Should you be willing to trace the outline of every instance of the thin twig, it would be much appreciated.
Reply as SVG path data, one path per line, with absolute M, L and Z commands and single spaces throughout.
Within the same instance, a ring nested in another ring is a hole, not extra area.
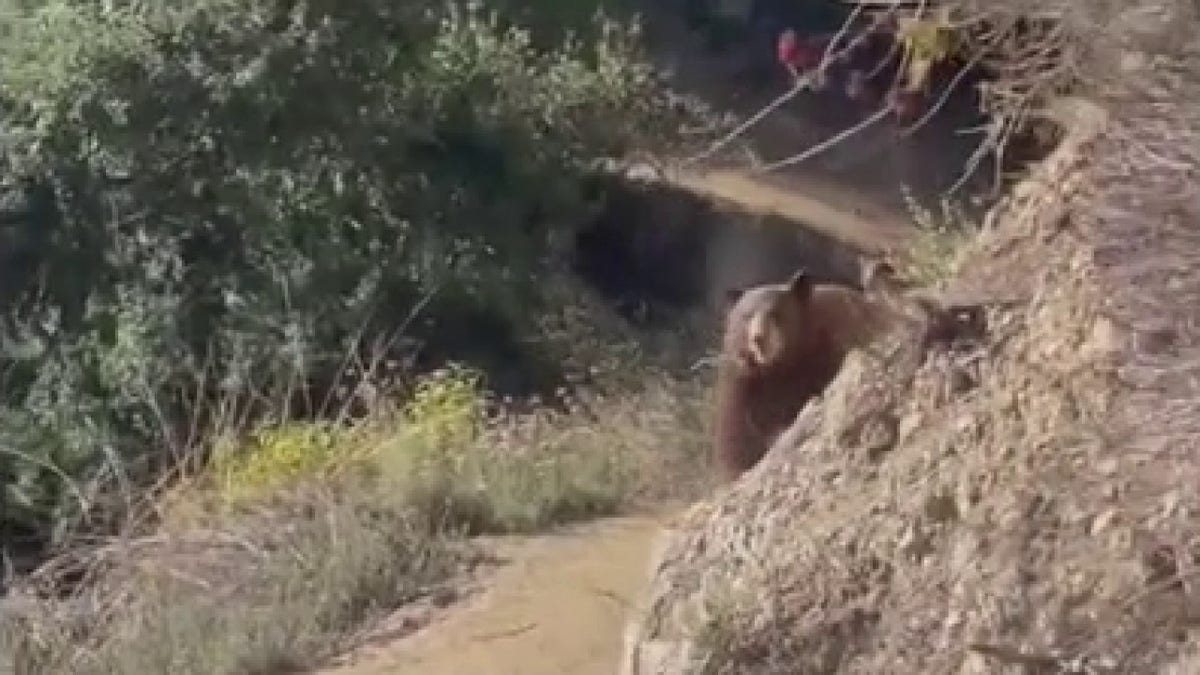
M 848 18 L 843 23 L 837 32 L 826 46 L 821 61 L 821 69 L 823 70 L 833 57 L 833 50 L 836 45 L 846 34 L 851 26 L 864 9 L 864 5 L 857 5 Z M 853 46 L 853 42 L 848 46 Z
M 535 622 L 529 622 L 507 630 L 482 634 L 473 636 L 473 639 L 479 641 L 489 641 L 502 638 L 511 637 L 527 632 L 536 628 L 538 624 Z
M 872 80 L 879 75 L 900 49 L 900 42 L 892 40 L 886 53 L 876 64 L 873 68 L 864 75 L 864 79 L 868 81 Z
M 843 141 L 869 127 L 885 118 L 892 110 L 888 107 L 882 107 L 871 116 L 851 127 L 803 152 L 767 165 L 760 170 L 761 173 L 766 173 L 805 161 L 836 146 Z
M 624 609 L 628 610 L 636 608 L 630 600 L 611 590 L 594 586 L 589 586 L 590 591 L 598 595 L 609 599 L 619 605 Z
M 712 156 L 731 143 L 771 113 L 806 89 L 812 88 L 814 80 L 813 74 L 807 74 L 797 79 L 793 87 L 758 111 L 754 115 L 716 142 L 706 150 L 680 163 L 681 168 L 689 166 Z M 848 31 L 856 15 L 852 14 L 841 26 L 833 41 L 827 47 L 821 63 L 814 71 L 817 78 L 822 78 L 830 63 L 848 55 L 885 21 L 899 12 L 899 6 L 893 6 L 885 12 L 880 13 L 872 23 L 848 42 L 846 47 L 831 55 L 833 44 Z
M 945 105 L 956 88 L 969 71 L 977 65 L 985 52 L 979 50 L 972 57 L 955 75 L 948 84 L 937 102 L 927 110 L 925 114 L 915 122 L 901 131 L 901 135 L 910 136 L 930 121 Z
M 971 643 L 967 648 L 971 651 L 1008 663 L 1047 668 L 1053 668 L 1061 665 L 1062 660 L 1051 656 L 1025 653 L 1014 647 L 981 643 Z
M 751 117 L 703 152 L 682 161 L 681 166 L 686 167 L 708 158 L 712 156 L 742 135 L 749 129 L 775 110 L 793 98 L 803 90 L 812 86 L 811 80 L 807 77 L 799 78 L 792 88 L 761 109 Z
M 67 473 L 50 460 L 41 458 L 6 447 L 0 445 L 0 454 L 5 454 L 41 467 L 55 474 L 62 482 L 65 487 L 75 496 L 85 520 L 89 510 L 88 506 L 89 501 L 77 484 Z

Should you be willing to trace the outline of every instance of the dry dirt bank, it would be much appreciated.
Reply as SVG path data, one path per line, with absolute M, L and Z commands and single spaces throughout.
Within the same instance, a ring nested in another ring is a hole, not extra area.
M 1193 105 L 1200 88 L 1199 49 L 1182 59 L 1134 62 L 1102 105 L 1077 108 L 1063 145 L 999 209 L 992 228 L 959 257 L 949 293 L 990 302 L 988 339 L 918 358 L 907 335 L 898 335 L 888 353 L 853 357 L 819 405 L 809 406 L 763 462 L 738 483 L 690 511 L 654 565 L 653 584 L 624 659 L 625 673 L 1200 673 L 1194 569 L 1200 564 L 1200 503 L 1197 499 L 1200 320 L 1197 225 L 1200 221 L 1200 116 Z

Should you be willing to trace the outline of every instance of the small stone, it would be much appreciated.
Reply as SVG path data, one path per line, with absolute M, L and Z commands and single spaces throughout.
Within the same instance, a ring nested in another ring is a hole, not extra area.
M 1120 332 L 1112 321 L 1104 316 L 1093 322 L 1090 333 L 1081 350 L 1085 355 L 1096 358 L 1106 358 L 1118 354 L 1122 346 L 1122 341 Z
M 1096 463 L 1096 471 L 1102 475 L 1109 477 L 1116 475 L 1119 468 L 1119 463 L 1117 459 L 1113 458 L 1109 458 Z
M 898 425 L 898 442 L 902 444 L 912 437 L 922 424 L 922 417 L 919 411 L 912 411 L 903 416 Z
M 1108 509 L 1095 517 L 1092 522 L 1090 529 L 1090 534 L 1095 535 L 1107 529 L 1113 522 L 1116 519 L 1117 513 L 1115 509 Z
M 1178 509 L 1180 504 L 1180 493 L 1176 490 L 1171 490 L 1162 496 L 1161 501 L 1161 516 L 1168 519 L 1173 517 Z

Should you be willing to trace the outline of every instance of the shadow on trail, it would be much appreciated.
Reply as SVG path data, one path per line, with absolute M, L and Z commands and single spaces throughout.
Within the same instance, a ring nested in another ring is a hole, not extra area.
M 665 183 L 640 184 L 613 177 L 605 180 L 606 206 L 597 218 L 577 234 L 573 267 L 579 276 L 615 304 L 624 317 L 638 324 L 655 325 L 671 321 L 670 313 L 702 307 L 715 311 L 725 290 L 734 287 L 775 282 L 790 275 L 799 265 L 808 268 L 817 279 L 858 283 L 858 252 L 802 223 L 781 216 L 759 215 L 718 205 L 708 198 Z

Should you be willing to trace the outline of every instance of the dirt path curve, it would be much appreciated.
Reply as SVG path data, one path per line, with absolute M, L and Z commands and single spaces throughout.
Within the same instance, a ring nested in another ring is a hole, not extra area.
M 698 173 L 682 173 L 665 176 L 671 183 L 716 200 L 731 203 L 745 210 L 766 215 L 776 215 L 804 224 L 811 229 L 864 252 L 877 253 L 902 247 L 912 230 L 909 219 L 870 200 L 832 187 L 819 185 L 816 181 L 780 178 L 772 179 L 753 175 L 744 170 L 720 169 Z
M 622 636 L 629 612 L 648 582 L 647 567 L 653 543 L 667 522 L 666 516 L 642 515 L 607 519 L 547 535 L 509 541 L 501 546 L 501 554 L 511 560 L 486 581 L 486 590 L 475 597 L 448 609 L 444 616 L 407 638 L 356 653 L 351 664 L 326 671 L 330 675 L 371 675 L 394 674 L 453 675 L 612 675 L 618 671 Z

